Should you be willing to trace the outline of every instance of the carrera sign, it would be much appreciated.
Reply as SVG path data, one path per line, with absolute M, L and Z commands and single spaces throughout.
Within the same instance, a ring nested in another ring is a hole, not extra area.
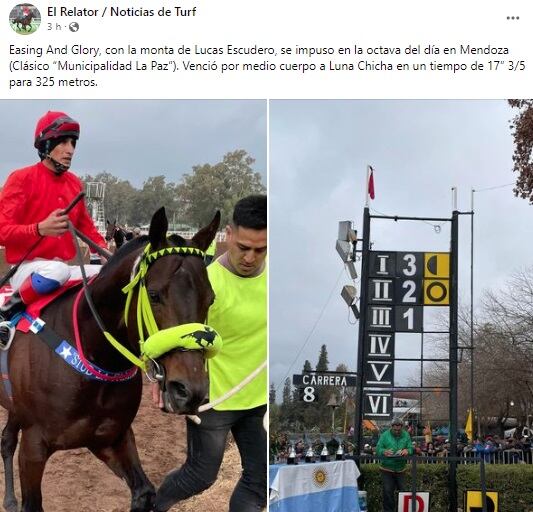
M 293 385 L 318 386 L 333 386 L 356 387 L 356 377 L 347 375 L 339 374 L 313 373 L 315 374 L 293 374 Z

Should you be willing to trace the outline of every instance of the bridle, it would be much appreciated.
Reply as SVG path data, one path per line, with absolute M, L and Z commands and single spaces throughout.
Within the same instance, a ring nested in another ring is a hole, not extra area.
M 220 350 L 222 346 L 222 340 L 216 331 L 207 325 L 198 323 L 188 323 L 164 329 L 158 327 L 151 307 L 145 281 L 146 275 L 150 266 L 160 258 L 172 255 L 191 256 L 204 258 L 205 254 L 202 250 L 192 247 L 181 246 L 177 247 L 173 246 L 153 251 L 149 242 L 133 265 L 131 280 L 122 290 L 127 295 L 124 313 L 124 321 L 127 327 L 130 306 L 134 294 L 137 289 L 137 324 L 139 336 L 140 355 L 138 356 L 116 339 L 106 328 L 92 300 L 85 272 L 80 248 L 72 225 L 69 220 L 69 229 L 73 237 L 80 262 L 83 284 L 83 290 L 91 312 L 104 336 L 116 350 L 134 365 L 140 368 L 153 380 L 161 381 L 165 377 L 164 368 L 155 360 L 166 353 L 176 349 L 183 350 L 203 350 L 205 357 L 210 358 L 215 356 Z M 145 329 L 149 336 L 145 340 Z

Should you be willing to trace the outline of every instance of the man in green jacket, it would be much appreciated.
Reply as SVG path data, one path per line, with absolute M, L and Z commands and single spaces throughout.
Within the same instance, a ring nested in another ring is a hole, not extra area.
M 382 475 L 383 489 L 383 512 L 395 512 L 395 490 L 402 491 L 404 488 L 404 472 L 406 468 L 407 460 L 402 458 L 413 453 L 411 438 L 407 431 L 404 430 L 402 421 L 398 418 L 394 418 L 391 423 L 391 428 L 383 432 L 379 439 L 376 450 L 377 455 L 385 458 L 380 460 L 380 467 Z

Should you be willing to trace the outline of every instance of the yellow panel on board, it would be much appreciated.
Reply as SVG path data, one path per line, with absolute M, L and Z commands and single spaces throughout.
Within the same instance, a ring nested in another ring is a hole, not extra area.
M 439 306 L 444 306 L 449 305 L 449 279 L 424 279 L 424 305 Z
M 482 492 L 479 490 L 466 490 L 465 493 L 465 512 L 482 512 Z M 487 498 L 486 502 L 487 506 L 487 512 L 498 512 L 498 492 L 494 491 L 487 491 L 486 494 Z
M 424 278 L 450 278 L 450 253 L 429 253 L 425 252 L 424 255 Z

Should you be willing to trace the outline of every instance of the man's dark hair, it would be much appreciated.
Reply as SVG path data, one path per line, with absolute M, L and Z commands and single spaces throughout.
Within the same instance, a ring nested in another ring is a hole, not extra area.
M 239 200 L 235 205 L 232 219 L 234 226 L 258 230 L 267 229 L 267 199 L 266 195 L 251 195 Z

